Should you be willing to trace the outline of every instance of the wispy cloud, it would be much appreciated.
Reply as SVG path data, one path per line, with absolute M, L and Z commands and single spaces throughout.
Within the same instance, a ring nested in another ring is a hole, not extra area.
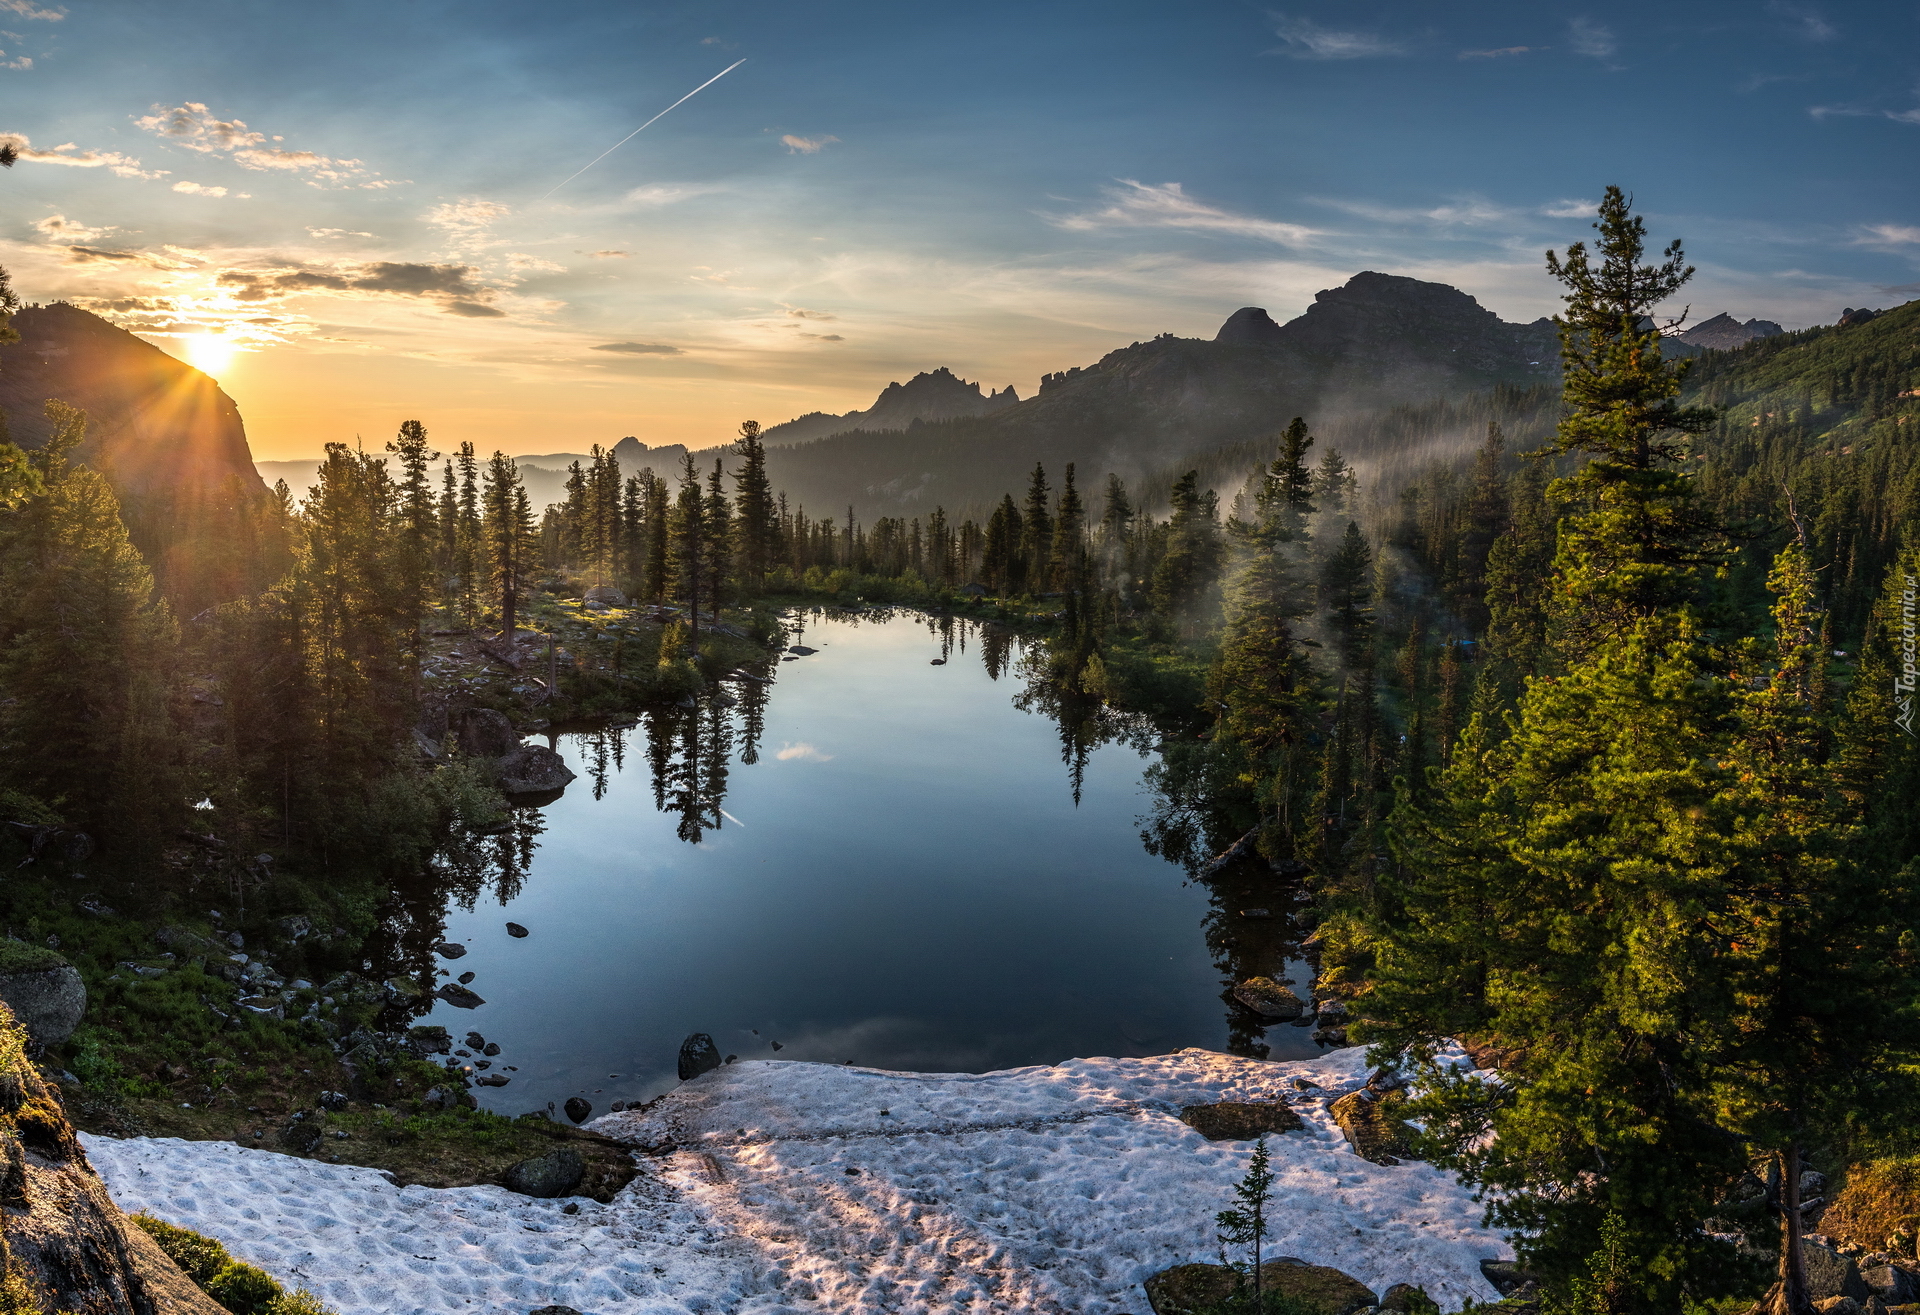
M 1888 248 L 1920 246 L 1920 227 L 1894 224 L 1867 225 L 1855 244 Z
M 790 318 L 826 321 L 836 320 L 838 318 L 835 314 L 796 307 L 787 307 L 784 313 Z
M 1477 59 L 1491 59 L 1524 54 L 1549 47 L 1511 46 L 1502 48 L 1475 50 L 1466 50 L 1459 52 L 1458 58 L 1462 60 Z
M 1598 209 L 1598 202 L 1578 199 L 1562 199 L 1541 207 L 1541 213 L 1547 217 L 1566 219 L 1587 217 L 1595 215 Z
M 828 135 L 812 138 L 787 134 L 780 138 L 781 143 L 787 147 L 790 154 L 816 154 L 829 144 L 836 143 L 841 140 L 834 136 Z
M 304 294 L 329 294 L 357 296 L 391 296 L 422 300 L 433 304 L 446 313 L 469 318 L 496 318 L 506 313 L 490 304 L 498 293 L 477 281 L 479 271 L 470 265 L 380 261 L 329 266 L 295 265 L 258 270 L 229 270 L 220 274 L 216 283 L 241 302 L 263 302 Z
M 1901 123 L 1920 125 L 1920 107 L 1902 111 L 1868 107 L 1856 104 L 1812 105 L 1807 112 L 1816 120 L 1823 120 L 1830 117 L 1855 117 L 1882 118 Z
M 511 208 L 503 203 L 469 197 L 438 205 L 429 210 L 424 217 L 426 223 L 446 233 L 455 249 L 463 253 L 474 253 L 507 240 L 491 238 L 489 229 L 495 221 L 511 213 Z
M 30 20 L 57 22 L 63 20 L 67 12 L 64 8 L 46 8 L 35 5 L 29 0 L 0 0 L 0 11 Z
M 706 184 L 652 184 L 629 190 L 622 198 L 622 205 L 649 208 L 669 205 L 698 196 L 728 190 L 725 186 Z M 820 144 L 838 139 L 825 138 Z
M 1049 218 L 1057 227 L 1075 232 L 1118 227 L 1153 227 L 1217 232 L 1294 246 L 1306 245 L 1317 233 L 1308 227 L 1237 214 L 1209 205 L 1187 195 L 1178 181 L 1152 186 L 1132 179 L 1119 179 L 1120 186 L 1102 189 L 1110 203 L 1099 209 Z
M 376 235 L 369 232 L 334 228 L 308 228 L 310 236 L 321 239 L 332 239 L 350 237 L 359 237 L 372 238 Z
M 179 193 L 219 198 L 229 195 L 229 189 L 223 186 L 209 186 L 190 181 L 183 180 L 173 184 L 171 190 Z M 249 194 L 239 193 L 238 198 L 246 198 Z
M 1840 33 L 1814 6 L 1792 3 L 1787 0 L 1773 0 L 1767 7 L 1769 11 L 1785 20 L 1789 31 L 1803 39 L 1816 42 L 1824 42 L 1836 39 Z
M 588 253 L 591 259 L 611 259 L 615 258 L 624 259 L 631 258 L 631 252 L 617 249 L 605 249 Z
M 783 761 L 801 761 L 822 762 L 831 761 L 834 755 L 824 753 L 812 744 L 802 741 L 784 743 L 782 748 L 775 753 L 776 759 Z
M 26 56 L 18 56 L 10 60 L 5 59 L 6 52 L 0 49 L 0 59 L 6 62 L 0 62 L 0 69 L 19 71 L 30 70 L 33 66 L 33 60 Z
M 1569 24 L 1570 44 L 1575 53 L 1595 58 L 1606 59 L 1618 51 L 1618 42 L 1612 30 L 1588 18 L 1576 17 Z
M 681 348 L 666 344 L 633 342 L 629 341 L 597 345 L 591 350 L 631 355 L 650 355 L 671 356 L 684 354 Z
M 1327 28 L 1307 18 L 1275 14 L 1273 18 L 1276 34 L 1285 44 L 1278 52 L 1300 59 L 1335 60 L 1392 56 L 1404 53 L 1401 45 L 1371 33 Z
M 515 270 L 537 272 L 565 272 L 566 266 L 553 261 L 525 253 L 508 253 L 508 265 Z
M 66 248 L 66 264 L 82 266 L 92 265 L 126 267 L 135 266 L 170 272 L 196 268 L 201 262 L 190 260 L 183 260 L 149 251 L 107 249 L 81 245 L 71 245 Z
M 1318 203 L 1361 217 L 1381 222 L 1398 223 L 1420 222 L 1444 225 L 1472 225 L 1509 221 L 1515 216 L 1515 212 L 1479 198 L 1467 197 L 1454 203 L 1426 208 L 1405 208 L 1382 206 L 1373 203 L 1317 198 Z
M 309 174 L 308 181 L 317 187 L 321 182 L 381 189 L 395 184 L 395 180 L 369 179 L 370 172 L 359 159 L 329 157 L 309 150 L 288 149 L 274 144 L 285 140 L 250 128 L 244 120 L 217 118 L 205 103 L 185 102 L 175 107 L 153 106 L 149 115 L 135 119 L 135 125 L 174 145 L 204 154 L 225 156 L 247 170 Z
M 47 150 L 32 148 L 29 139 L 24 133 L 0 133 L 0 143 L 12 144 L 21 160 L 30 162 L 86 168 L 105 167 L 118 176 L 157 179 L 169 171 L 144 171 L 139 160 L 117 152 L 103 151 L 80 151 L 72 141 Z

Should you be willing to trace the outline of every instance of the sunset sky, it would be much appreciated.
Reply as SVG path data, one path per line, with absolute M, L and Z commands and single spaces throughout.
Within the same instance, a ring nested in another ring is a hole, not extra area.
M 885 383 L 937 366 L 1029 396 L 1038 376 L 1160 332 L 1208 336 L 1236 306 L 1262 304 L 1283 320 L 1361 268 L 1449 281 L 1511 320 L 1555 309 L 1539 253 L 1577 238 L 1604 183 L 1634 190 L 1657 237 L 1683 236 L 1701 272 L 1687 301 L 1799 326 L 1920 296 L 1920 5 L 1908 3 L 1332 4 L 735 3 L 518 5 L 432 0 L 254 3 L 0 0 L 0 125 L 24 156 L 6 176 L 0 255 L 25 301 L 76 300 L 210 370 L 241 405 L 257 457 L 304 458 L 330 438 L 384 439 L 406 417 L 423 419 L 436 441 L 545 453 L 634 434 L 649 442 L 722 442 L 740 421 L 865 406 Z M 740 59 L 746 61 L 570 182 L 573 173 L 672 102 Z

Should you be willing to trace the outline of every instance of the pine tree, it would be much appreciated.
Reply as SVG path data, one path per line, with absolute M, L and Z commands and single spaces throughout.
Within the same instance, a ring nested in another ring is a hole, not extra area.
M 515 461 L 503 453 L 495 452 L 487 464 L 485 479 L 483 537 L 486 567 L 493 595 L 498 601 L 502 634 L 510 639 L 516 631 L 518 600 L 531 577 L 538 550 L 530 504 Z
M 1154 568 L 1150 596 L 1157 613 L 1177 625 L 1198 623 L 1208 595 L 1216 581 L 1224 555 L 1217 515 L 1217 497 L 1211 490 L 1203 493 L 1198 488 L 1198 471 L 1189 471 L 1174 483 L 1171 493 L 1172 512 L 1165 549 Z
M 399 589 L 412 600 L 415 611 L 427 606 L 432 594 L 431 582 L 437 520 L 429 467 L 439 454 L 428 449 L 426 432 L 420 421 L 404 421 L 395 440 L 387 444 L 387 451 L 397 456 L 402 475 L 398 483 L 400 542 L 398 547 Z M 416 667 L 425 643 L 416 623 L 408 654 Z
M 778 557 L 778 522 L 758 422 L 742 422 L 735 451 L 744 463 L 736 470 L 734 506 L 740 577 L 746 590 L 756 593 L 763 588 L 767 572 Z
M 1043 466 L 1035 463 L 1020 520 L 1022 531 L 1018 562 L 1019 576 L 1014 582 L 1015 587 L 1032 594 L 1043 593 L 1049 589 L 1048 566 L 1052 546 L 1053 530 L 1049 490 Z
M 697 662 L 699 656 L 700 605 L 704 599 L 712 606 L 704 591 L 709 575 L 707 524 L 708 501 L 701 486 L 699 472 L 690 453 L 683 457 L 679 491 L 670 516 L 668 539 L 668 569 L 674 596 L 685 600 L 690 622 L 689 657 Z

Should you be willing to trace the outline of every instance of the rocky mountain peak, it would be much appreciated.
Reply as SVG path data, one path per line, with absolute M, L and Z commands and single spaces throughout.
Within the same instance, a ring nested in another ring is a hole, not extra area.
M 1775 322 L 1753 319 L 1743 323 L 1728 313 L 1722 312 L 1686 330 L 1670 336 L 1695 348 L 1718 350 L 1731 350 L 1757 338 L 1775 336 L 1784 332 L 1783 328 Z
M 853 431 L 899 431 L 917 424 L 987 415 L 1020 401 L 1012 385 L 997 391 L 983 392 L 980 383 L 963 380 L 945 366 L 917 374 L 904 383 L 891 381 L 868 409 L 836 415 L 819 411 L 762 431 L 764 439 L 773 445 L 801 442 L 830 434 Z
M 1232 314 L 1223 324 L 1215 337 L 1214 342 L 1241 345 L 1264 345 L 1282 341 L 1284 336 L 1280 325 L 1275 322 L 1263 307 L 1243 307 Z

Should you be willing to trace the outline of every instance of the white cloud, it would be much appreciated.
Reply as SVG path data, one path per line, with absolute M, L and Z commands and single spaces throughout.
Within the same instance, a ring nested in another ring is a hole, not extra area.
M 617 258 L 624 259 L 631 258 L 631 252 L 617 249 L 605 249 L 587 253 L 592 259 L 608 259 Z
M 1920 107 L 1904 111 L 1880 110 L 1854 105 L 1819 105 L 1809 107 L 1809 115 L 1818 121 L 1830 117 L 1883 117 L 1895 122 L 1920 125 Z
M 48 150 L 32 149 L 27 135 L 18 133 L 0 133 L 0 142 L 13 145 L 20 159 L 32 162 L 86 168 L 104 167 L 119 176 L 152 179 L 161 177 L 168 171 L 145 171 L 139 160 L 117 152 L 79 151 L 74 142 L 65 143 Z
M 19 71 L 30 70 L 33 66 L 33 60 L 26 56 L 20 56 L 0 64 L 0 69 Z M 6 52 L 0 49 L 0 58 L 4 58 Z
M 839 318 L 834 314 L 795 307 L 790 307 L 785 310 L 785 315 L 791 318 L 830 321 Z
M 1547 217 L 1568 219 L 1592 216 L 1597 214 L 1598 202 L 1575 199 L 1563 199 L 1542 207 L 1540 212 Z
M 827 145 L 840 141 L 837 137 L 829 135 L 813 138 L 809 138 L 788 134 L 782 136 L 780 140 L 788 149 L 790 154 L 796 153 L 813 154 L 817 153 Z
M 1546 47 L 1513 46 L 1502 48 L 1475 50 L 1467 50 L 1459 52 L 1458 58 L 1462 60 L 1475 59 L 1491 59 L 1528 53 L 1538 49 L 1546 49 Z
M 331 228 L 308 228 L 310 236 L 321 239 L 328 239 L 350 237 L 359 237 L 372 238 L 376 236 L 369 232 Z
M 223 186 L 207 186 L 194 182 L 182 180 L 172 185 L 172 191 L 186 194 L 213 197 L 224 197 L 228 195 L 228 189 Z
M 58 213 L 35 221 L 32 227 L 48 240 L 65 243 L 73 242 L 93 243 L 117 229 L 113 226 L 95 227 L 81 223 Z
M 25 19 L 55 22 L 60 21 L 66 16 L 67 10 L 42 8 L 31 3 L 31 0 L 0 0 L 0 11 L 12 14 Z
M 205 154 L 225 155 L 244 168 L 255 171 L 305 172 L 322 181 L 366 187 L 388 187 L 395 180 L 361 181 L 368 173 L 360 159 L 337 159 L 306 150 L 293 150 L 267 144 L 284 140 L 280 135 L 271 137 L 249 127 L 244 120 L 217 118 L 203 102 L 186 102 L 174 107 L 153 106 L 150 115 L 136 119 L 134 124 L 177 146 Z
M 566 267 L 556 262 L 524 253 L 508 253 L 508 263 L 514 269 L 518 270 L 544 272 L 564 272 Z
M 1121 186 L 1102 189 L 1111 203 L 1101 209 L 1048 218 L 1059 227 L 1075 232 L 1117 227 L 1156 227 L 1218 232 L 1294 246 L 1306 245 L 1316 234 L 1316 230 L 1297 225 L 1239 215 L 1206 204 L 1187 195 L 1179 182 L 1153 186 L 1130 179 L 1119 179 Z
M 1335 30 L 1320 26 L 1309 19 L 1274 15 L 1275 33 L 1285 42 L 1284 53 L 1298 59 L 1332 60 L 1391 56 L 1405 53 L 1400 45 L 1369 33 Z
M 475 236 L 487 228 L 497 219 L 511 213 L 511 208 L 504 204 L 476 198 L 463 198 L 455 202 L 444 203 L 433 208 L 424 216 L 427 223 L 461 237 Z
M 1618 48 L 1617 39 L 1610 29 L 1587 18 L 1580 17 L 1571 20 L 1569 27 L 1571 44 L 1576 53 L 1591 57 L 1604 59 L 1614 54 Z
M 832 761 L 833 755 L 823 753 L 809 742 L 786 742 L 775 754 L 776 759 L 783 761 L 792 761 L 796 760 L 818 762 Z

